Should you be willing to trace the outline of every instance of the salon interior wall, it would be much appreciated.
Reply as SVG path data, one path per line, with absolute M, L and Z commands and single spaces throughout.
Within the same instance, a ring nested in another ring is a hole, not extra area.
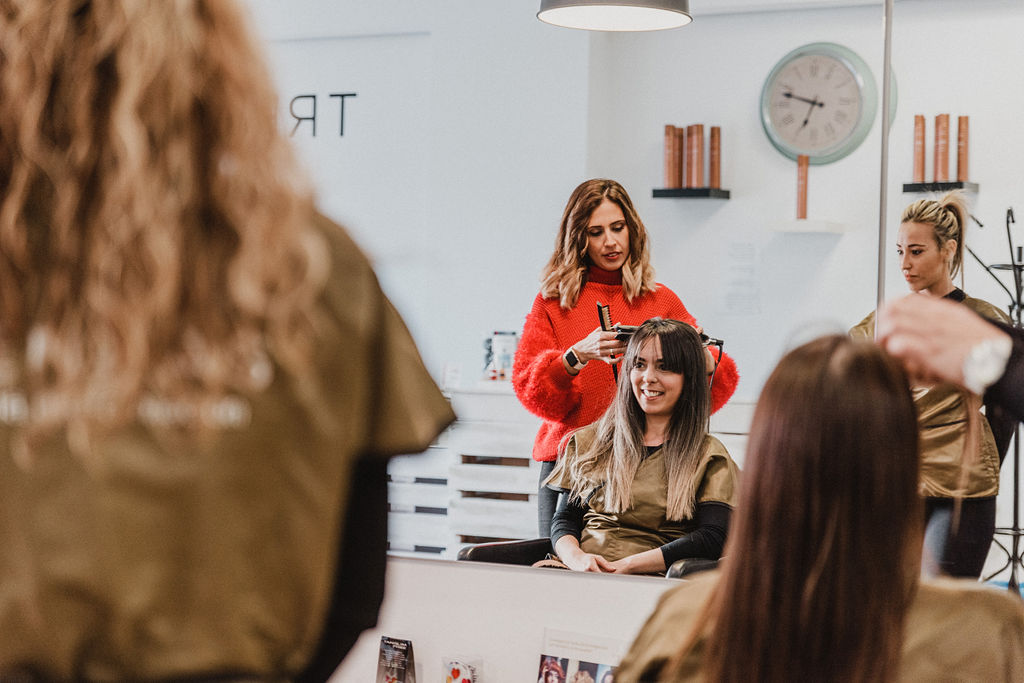
M 286 105 L 294 95 L 318 95 L 318 135 L 305 120 L 292 136 L 311 169 L 324 211 L 346 224 L 373 259 L 383 285 L 406 319 L 432 372 L 441 380 L 444 365 L 461 371 L 461 384 L 475 382 L 482 369 L 482 341 L 493 329 L 519 330 L 537 289 L 537 277 L 553 246 L 558 219 L 569 192 L 581 178 L 602 175 L 622 180 L 650 231 L 658 279 L 674 289 L 709 332 L 724 338 L 742 373 L 737 399 L 754 401 L 763 381 L 785 347 L 821 330 L 845 330 L 875 306 L 880 130 L 878 120 L 862 146 L 840 162 L 810 168 L 809 222 L 840 226 L 841 232 L 790 233 L 795 223 L 795 164 L 771 148 L 758 119 L 758 98 L 765 75 L 784 53 L 807 42 L 832 41 L 851 47 L 867 61 L 880 84 L 882 54 L 881 3 L 833 0 L 692 0 L 695 22 L 679 30 L 642 34 L 596 34 L 550 27 L 534 19 L 535 0 L 382 0 L 372 3 L 331 0 L 247 0 L 267 41 L 282 97 L 282 126 L 293 127 Z M 986 261 L 1005 261 L 1004 209 L 1024 198 L 1019 162 L 1024 130 L 1014 119 L 1024 104 L 1018 65 L 1024 62 L 1024 5 L 1016 0 L 901 0 L 895 4 L 893 61 L 899 92 L 891 140 L 887 251 L 891 254 L 899 208 L 915 197 L 901 194 L 901 184 L 910 180 L 912 115 L 925 114 L 930 131 L 935 113 L 971 116 L 971 178 L 982 186 L 972 208 L 987 228 L 973 231 L 969 242 Z M 651 199 L 651 189 L 662 185 L 662 126 L 696 122 L 723 127 L 723 186 L 733 191 L 729 200 Z M 974 263 L 967 263 L 967 289 L 1002 305 L 1006 297 Z M 889 296 L 904 292 L 896 262 L 890 256 L 886 272 Z M 338 135 L 339 99 L 329 95 L 346 92 L 343 135 Z M 293 104 L 299 115 L 309 115 L 309 98 Z
M 538 274 L 554 242 L 554 233 L 564 200 L 586 172 L 589 33 L 558 31 L 536 20 L 533 0 L 300 0 L 247 0 L 266 40 L 282 100 L 282 124 L 291 130 L 296 122 L 288 114 L 288 100 L 297 95 L 317 93 L 320 118 L 315 138 L 307 121 L 298 126 L 292 138 L 312 170 L 322 210 L 345 225 L 371 258 L 383 286 L 407 322 L 432 373 L 441 381 L 446 366 L 458 372 L 447 380 L 467 386 L 483 378 L 485 338 L 496 330 L 520 330 L 538 286 Z M 339 135 L 339 99 L 329 95 L 352 92 L 357 96 L 345 99 L 344 135 Z M 296 112 L 308 116 L 310 101 L 296 101 Z

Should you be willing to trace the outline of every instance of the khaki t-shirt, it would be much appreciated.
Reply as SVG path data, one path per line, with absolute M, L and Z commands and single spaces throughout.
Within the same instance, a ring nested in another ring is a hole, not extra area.
M 953 384 L 939 383 L 912 387 L 920 431 L 921 447 L 921 492 L 923 496 L 944 497 L 984 497 L 997 495 L 999 488 L 999 453 L 988 421 L 982 417 L 977 422 L 981 433 L 979 457 L 964 467 L 964 446 L 967 435 L 966 410 L 961 391 Z M 992 320 L 1007 321 L 1007 315 L 987 302 L 967 296 L 962 303 L 978 314 Z M 849 332 L 854 338 L 873 339 L 875 330 L 875 315 L 873 311 Z
M 210 412 L 216 426 L 201 437 L 190 437 L 173 418 L 185 414 L 172 405 L 148 411 L 148 416 L 96 443 L 86 462 L 69 454 L 64 435 L 57 435 L 36 452 L 32 465 L 19 464 L 11 453 L 19 425 L 16 411 L 0 412 L 0 666 L 0 673 L 26 669 L 48 678 L 111 681 L 209 674 L 263 676 L 292 675 L 303 668 L 318 642 L 338 565 L 340 536 L 357 458 L 421 452 L 455 416 L 425 369 L 405 325 L 382 292 L 367 260 L 341 228 L 318 216 L 314 223 L 329 245 L 331 276 L 319 303 L 320 323 L 315 351 L 315 386 L 299 383 L 276 365 L 269 389 Z M 17 399 L 18 386 L 0 386 L 0 403 Z
M 907 615 L 899 679 L 911 683 L 923 681 L 973 681 L 989 683 L 1017 683 L 1024 680 L 1024 604 L 1009 593 L 967 580 L 941 579 L 921 583 Z M 703 574 L 667 592 L 636 637 L 615 675 L 616 683 L 662 680 L 658 675 L 665 663 L 674 657 L 691 630 L 719 580 L 720 572 L 714 571 Z M 700 638 L 683 662 L 682 673 L 674 681 L 702 681 L 700 661 L 704 651 L 704 640 Z M 780 639 L 788 636 L 784 633 L 778 633 Z
M 580 545 L 585 552 L 598 554 L 610 561 L 659 547 L 693 531 L 697 527 L 694 519 L 667 520 L 667 479 L 664 448 L 659 448 L 641 462 L 632 483 L 630 506 L 621 512 L 609 512 L 605 503 L 604 488 L 601 482 L 590 483 L 584 496 L 587 505 Z M 694 474 L 699 483 L 696 489 L 696 503 L 719 502 L 734 506 L 738 492 L 738 469 L 722 442 L 710 435 L 706 435 L 704 452 Z M 567 492 L 573 488 L 569 468 L 574 459 L 592 443 L 596 430 L 592 424 L 571 436 L 564 454 L 545 483 L 550 488 Z

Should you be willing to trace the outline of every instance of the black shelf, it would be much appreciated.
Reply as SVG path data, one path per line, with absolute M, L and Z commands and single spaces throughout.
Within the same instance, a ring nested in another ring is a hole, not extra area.
M 653 198 L 705 198 L 730 199 L 730 191 L 718 188 L 702 187 L 704 188 L 675 188 L 653 189 Z
M 903 193 L 942 192 L 958 189 L 962 189 L 971 192 L 977 192 L 979 187 L 977 183 L 964 181 L 955 181 L 951 182 L 913 183 L 903 184 Z

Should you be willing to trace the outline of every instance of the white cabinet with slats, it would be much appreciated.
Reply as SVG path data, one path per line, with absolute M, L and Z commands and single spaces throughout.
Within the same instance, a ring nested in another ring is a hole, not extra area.
M 537 497 L 539 466 L 532 458 L 533 441 L 541 421 L 522 407 L 508 382 L 494 381 L 451 392 L 451 401 L 458 418 L 449 433 L 450 468 L 449 473 L 449 518 L 451 530 L 462 544 L 486 541 L 536 537 Z

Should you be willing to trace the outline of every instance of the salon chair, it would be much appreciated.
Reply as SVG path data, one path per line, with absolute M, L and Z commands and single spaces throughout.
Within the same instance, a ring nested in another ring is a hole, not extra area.
M 518 565 L 531 565 L 545 558 L 552 549 L 550 539 L 545 537 L 525 540 L 490 542 L 466 546 L 457 553 L 457 560 Z M 683 558 L 673 563 L 667 570 L 665 576 L 669 578 L 683 578 L 698 572 L 710 570 L 718 567 L 720 561 L 703 558 Z

